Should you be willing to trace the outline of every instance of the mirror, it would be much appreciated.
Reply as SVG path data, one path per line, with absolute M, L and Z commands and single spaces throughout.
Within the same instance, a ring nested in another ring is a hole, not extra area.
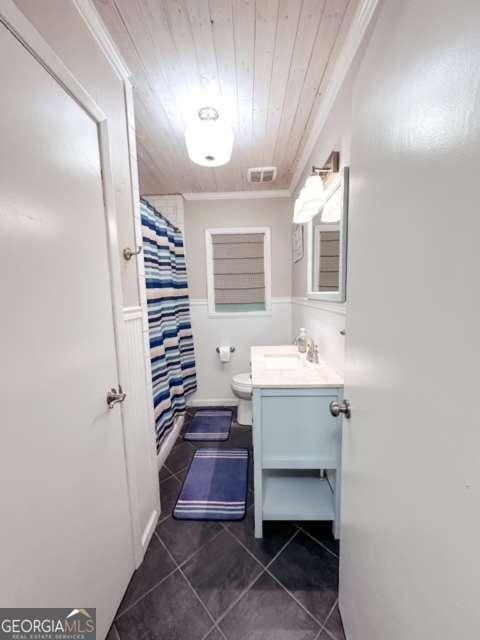
M 348 213 L 348 180 L 349 176 L 348 167 L 345 167 L 339 177 L 327 190 L 327 199 L 322 211 L 315 216 L 308 224 L 308 297 L 312 299 L 335 302 L 344 302 L 346 298 L 346 252 Z

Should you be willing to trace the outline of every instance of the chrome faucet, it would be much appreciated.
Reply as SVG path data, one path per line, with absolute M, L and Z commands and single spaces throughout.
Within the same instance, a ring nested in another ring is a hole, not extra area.
M 316 362 L 314 363 L 319 363 L 319 356 L 318 347 L 310 337 L 308 337 L 308 344 L 307 348 L 306 357 L 307 361 L 311 363 Z

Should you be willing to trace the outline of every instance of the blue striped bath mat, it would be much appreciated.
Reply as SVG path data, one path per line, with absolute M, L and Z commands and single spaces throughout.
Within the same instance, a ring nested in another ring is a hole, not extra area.
M 248 473 L 248 450 L 239 448 L 225 449 L 203 448 L 197 450 L 195 454 L 173 513 L 175 518 L 186 520 L 240 520 L 244 518 L 246 510 Z
M 225 441 L 229 437 L 232 420 L 232 410 L 198 410 L 187 427 L 184 437 L 185 440 L 196 441 Z

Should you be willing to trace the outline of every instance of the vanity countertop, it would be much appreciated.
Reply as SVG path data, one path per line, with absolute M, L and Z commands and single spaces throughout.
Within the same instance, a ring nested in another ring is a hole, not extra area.
M 321 361 L 317 364 L 308 362 L 304 354 L 300 354 L 295 345 L 282 345 L 280 346 L 257 346 L 251 348 L 251 364 L 252 386 L 256 388 L 336 388 L 343 387 L 343 378 Z

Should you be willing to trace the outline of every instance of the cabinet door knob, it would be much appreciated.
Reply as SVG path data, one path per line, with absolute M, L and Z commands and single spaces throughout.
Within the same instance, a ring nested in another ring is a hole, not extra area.
M 329 407 L 331 415 L 335 417 L 339 417 L 343 413 L 348 420 L 351 416 L 351 408 L 350 404 L 347 400 L 343 400 L 341 404 L 336 401 L 330 402 Z

